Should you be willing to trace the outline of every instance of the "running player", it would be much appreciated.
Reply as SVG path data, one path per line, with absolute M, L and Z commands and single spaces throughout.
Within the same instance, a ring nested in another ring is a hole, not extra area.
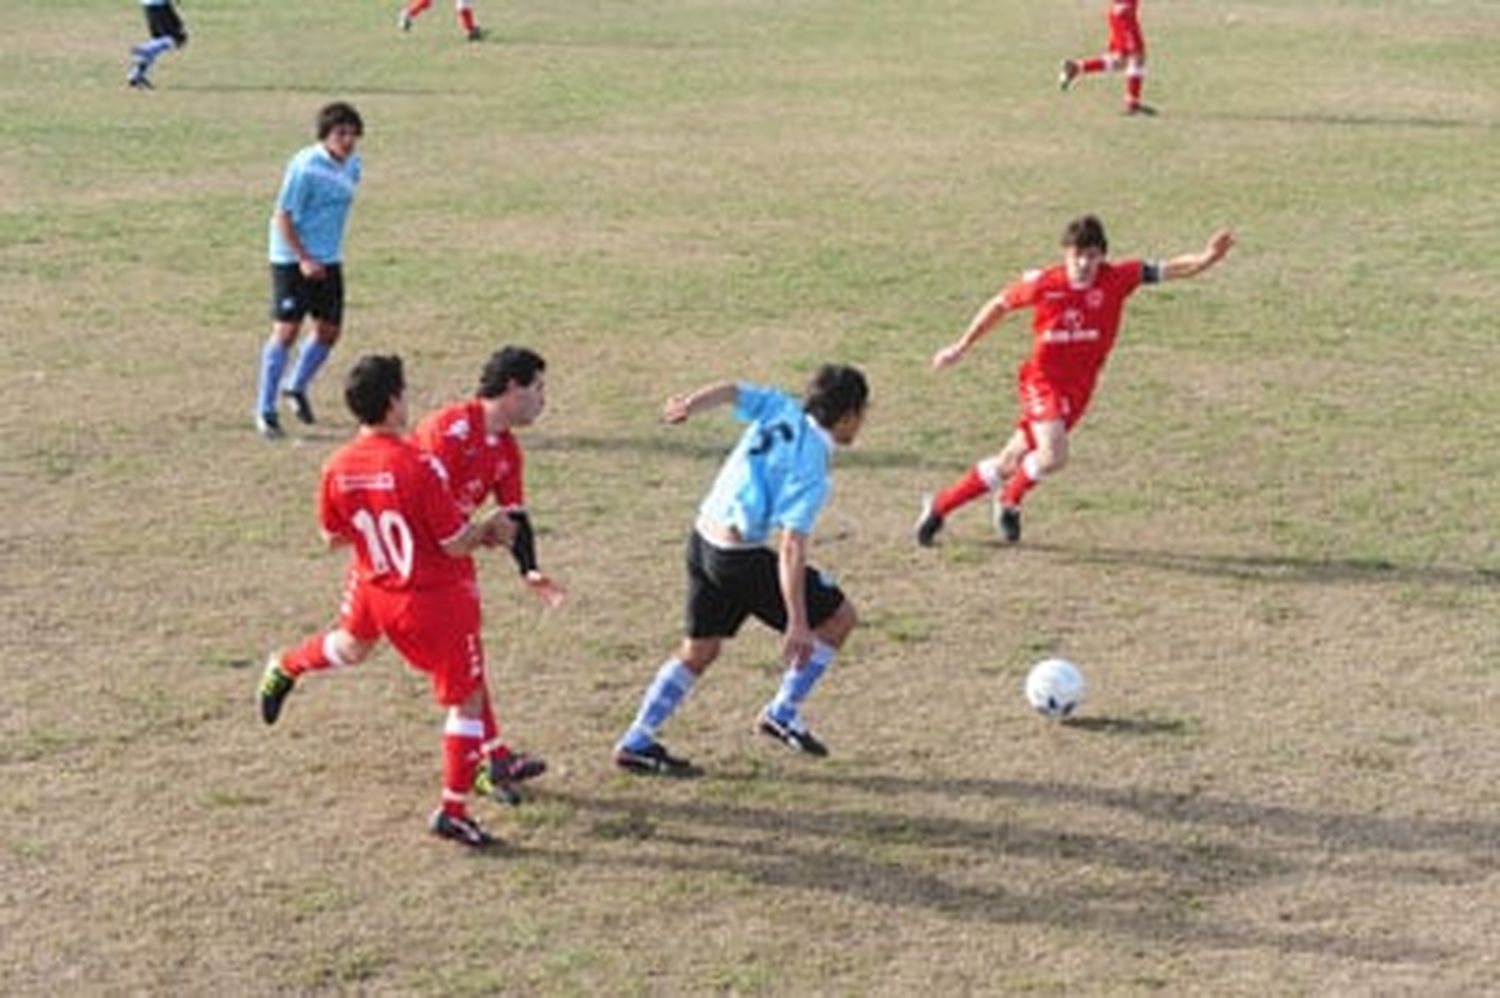
M 1011 544 L 1021 539 L 1021 500 L 1046 474 L 1061 470 L 1068 457 L 1068 434 L 1085 413 L 1099 373 L 1114 345 L 1126 299 L 1141 285 L 1196 276 L 1220 261 L 1235 243 L 1228 229 L 1214 234 L 1203 251 L 1162 261 L 1129 260 L 1116 265 L 1106 261 L 1107 242 L 1101 221 L 1090 215 L 1073 220 L 1062 234 L 1063 263 L 1028 273 L 983 305 L 959 340 L 937 352 L 930 363 L 934 371 L 953 366 L 1012 310 L 1033 308 L 1033 351 L 1018 371 L 1021 412 L 1016 430 L 1000 453 L 980 461 L 963 477 L 924 503 L 916 528 L 916 541 L 931 547 L 952 511 L 987 493 L 997 492 L 995 528 Z
M 132 66 L 127 78 L 127 85 L 137 89 L 153 89 L 148 73 L 155 60 L 167 52 L 182 48 L 187 44 L 188 36 L 182 21 L 170 0 L 140 0 L 151 39 L 132 47 Z
M 780 390 L 733 382 L 718 383 L 666 400 L 664 419 L 678 424 L 707 409 L 733 404 L 736 418 L 750 424 L 725 462 L 700 510 L 687 549 L 686 635 L 677 653 L 662 665 L 645 693 L 636 718 L 615 747 L 615 764 L 629 772 L 692 776 L 698 771 L 688 760 L 671 755 L 655 735 L 749 615 L 782 633 L 782 657 L 787 667 L 778 692 L 759 715 L 757 730 L 792 749 L 814 756 L 825 756 L 828 748 L 807 729 L 800 708 L 857 623 L 855 610 L 829 576 L 806 565 L 806 545 L 831 489 L 829 470 L 835 446 L 852 444 L 862 425 L 869 393 L 864 375 L 852 366 L 826 365 L 817 372 L 801 404 Z M 774 531 L 781 531 L 776 552 L 766 546 Z
M 314 377 L 328 357 L 341 332 L 344 292 L 341 262 L 345 227 L 363 168 L 356 150 L 364 125 L 355 107 L 338 101 L 321 108 L 315 125 L 318 142 L 299 151 L 288 164 L 270 223 L 269 254 L 272 285 L 272 331 L 262 351 L 255 418 L 257 430 L 268 440 L 284 436 L 276 406 L 278 390 L 292 402 L 297 419 L 306 425 L 315 422 L 307 391 Z M 282 378 L 290 351 L 308 314 L 314 318 L 314 332 L 303 343 L 288 383 L 283 387 Z
M 1066 92 L 1079 76 L 1104 72 L 1115 72 L 1123 69 L 1126 77 L 1125 113 L 1153 115 L 1155 110 L 1141 101 L 1146 63 L 1146 48 L 1138 17 L 1138 0 L 1110 0 L 1108 16 L 1109 38 L 1107 49 L 1102 55 L 1076 60 L 1067 58 L 1062 62 L 1059 75 L 1059 87 Z
M 561 606 L 566 592 L 539 568 L 533 529 L 525 506 L 522 451 L 512 431 L 533 424 L 545 406 L 545 360 L 530 349 L 508 346 L 492 354 L 481 373 L 476 397 L 447 405 L 420 422 L 411 441 L 442 463 L 451 493 L 464 513 L 472 516 L 490 496 L 515 529 L 510 548 L 525 585 L 550 609 Z M 482 712 L 485 764 L 479 773 L 478 789 L 513 804 L 519 802 L 512 785 L 541 775 L 547 766 L 541 757 L 513 752 L 500 736 L 491 701 L 486 696 Z
M 484 38 L 484 30 L 477 24 L 472 7 L 472 0 L 454 0 L 459 26 L 468 41 L 477 42 Z M 432 0 L 410 0 L 398 15 L 398 27 L 403 31 L 409 31 L 415 19 L 432 5 Z
M 514 532 L 502 509 L 473 521 L 454 502 L 437 461 L 404 440 L 407 410 L 402 362 L 397 356 L 366 356 L 358 361 L 346 379 L 345 399 L 361 426 L 355 439 L 334 453 L 323 469 L 319 498 L 319 519 L 327 545 L 352 547 L 349 579 L 337 626 L 270 656 L 257 694 L 264 722 L 274 724 L 298 679 L 307 673 L 361 662 L 384 635 L 411 666 L 430 675 L 437 703 L 448 708 L 444 739 L 444 776 L 441 804 L 428 823 L 433 833 L 478 849 L 494 841 L 468 812 L 467 802 L 481 758 L 487 696 L 482 645 L 480 601 L 470 552 L 480 546 L 508 542 Z

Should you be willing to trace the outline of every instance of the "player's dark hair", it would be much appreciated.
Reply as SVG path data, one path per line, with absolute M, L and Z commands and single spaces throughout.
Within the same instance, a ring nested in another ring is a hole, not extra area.
M 480 376 L 477 394 L 479 398 L 497 398 L 505 393 L 512 381 L 524 388 L 529 387 L 546 367 L 545 361 L 539 354 L 525 347 L 506 346 L 492 355 L 486 363 Z
M 836 364 L 826 364 L 819 368 L 809 384 L 804 401 L 804 408 L 824 429 L 831 428 L 846 415 L 863 411 L 867 403 L 869 393 L 868 384 L 862 372 L 853 366 Z
M 362 425 L 375 427 L 384 421 L 394 401 L 403 394 L 405 387 L 402 359 L 395 355 L 365 355 L 357 361 L 346 376 L 344 393 L 346 404 Z
M 1086 215 L 1075 219 L 1069 223 L 1064 231 L 1061 241 L 1062 247 L 1071 247 L 1078 250 L 1097 248 L 1102 254 L 1107 254 L 1108 250 L 1107 240 L 1102 222 L 1095 215 Z
M 357 135 L 363 135 L 363 121 L 356 109 L 348 102 L 334 102 L 325 106 L 319 111 L 316 122 L 317 139 L 324 140 L 339 126 L 352 126 Z

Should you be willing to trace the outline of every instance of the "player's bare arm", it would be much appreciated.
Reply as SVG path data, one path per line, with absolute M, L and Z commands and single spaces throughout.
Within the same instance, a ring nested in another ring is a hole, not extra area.
M 310 255 L 301 241 L 289 213 L 283 209 L 277 208 L 274 213 L 273 218 L 278 231 L 297 258 L 299 269 L 304 277 L 314 280 L 322 279 L 326 274 L 326 268 Z
M 328 550 L 335 550 L 353 543 L 350 537 L 320 528 L 321 539 Z
M 738 394 L 737 385 L 731 381 L 712 383 L 687 394 L 675 395 L 667 399 L 663 408 L 663 420 L 670 424 L 680 423 L 701 412 L 735 402 Z
M 483 516 L 470 521 L 458 534 L 440 545 L 444 553 L 452 557 L 462 557 L 469 554 L 486 543 L 486 539 L 499 529 L 496 525 L 497 520 L 506 519 L 506 513 L 502 510 L 496 509 Z
M 933 370 L 940 370 L 957 364 L 974 344 L 990 332 L 1005 316 L 1009 310 L 1004 302 L 1003 291 L 991 299 L 983 306 L 971 321 L 963 336 L 956 342 L 939 350 L 932 359 L 931 366 Z
M 779 580 L 787 612 L 787 624 L 783 639 L 783 658 L 789 666 L 800 667 L 808 661 L 814 649 L 815 636 L 808 623 L 805 602 L 806 536 L 794 530 L 782 530 L 778 556 Z
M 1225 229 L 1214 233 L 1203 250 L 1197 253 L 1185 254 L 1164 261 L 1162 269 L 1162 280 L 1171 280 L 1194 277 L 1215 265 L 1226 256 L 1235 244 L 1235 240 L 1232 230 Z

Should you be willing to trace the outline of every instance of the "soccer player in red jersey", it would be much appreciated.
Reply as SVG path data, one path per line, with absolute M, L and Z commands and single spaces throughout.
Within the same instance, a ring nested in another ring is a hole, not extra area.
M 486 691 L 479 596 L 470 552 L 480 546 L 510 542 L 514 530 L 501 509 L 475 521 L 452 498 L 439 463 L 403 438 L 407 417 L 402 362 L 396 356 L 366 356 L 356 363 L 346 379 L 345 400 L 361 424 L 356 439 L 335 452 L 323 469 L 319 497 L 319 518 L 327 545 L 352 547 L 349 579 L 337 626 L 270 657 L 258 692 L 262 718 L 275 724 L 287 696 L 304 673 L 360 663 L 383 635 L 413 667 L 430 675 L 436 700 L 448 709 L 444 740 L 444 776 L 441 805 L 429 821 L 433 833 L 473 847 L 487 847 L 493 840 L 468 813 L 467 802 L 481 757 Z
M 550 610 L 563 604 L 566 592 L 539 568 L 533 531 L 525 505 L 522 452 L 513 430 L 532 425 L 545 407 L 545 360 L 527 348 L 508 346 L 492 354 L 481 373 L 476 397 L 447 405 L 425 418 L 413 433 L 412 443 L 441 462 L 453 497 L 465 514 L 473 515 L 491 496 L 515 531 L 509 546 L 524 583 Z M 479 787 L 511 803 L 520 802 L 511 786 L 542 774 L 546 763 L 538 757 L 514 752 L 501 738 L 492 705 L 487 696 L 483 708 L 485 766 L 480 770 Z
M 484 35 L 483 29 L 476 23 L 471 0 L 455 0 L 455 4 L 459 25 L 468 40 L 472 42 L 482 41 Z M 409 0 L 398 15 L 398 27 L 403 31 L 409 31 L 415 19 L 432 5 L 432 0 Z
M 1154 110 L 1141 102 L 1146 60 L 1146 48 L 1138 17 L 1138 0 L 1110 0 L 1108 17 L 1109 25 L 1109 42 L 1104 54 L 1094 57 L 1075 60 L 1067 59 L 1062 62 L 1059 77 L 1059 86 L 1066 92 L 1079 76 L 1123 69 L 1126 77 L 1125 113 L 1130 114 L 1155 114 Z
M 1084 415 L 1100 372 L 1114 344 L 1127 298 L 1141 285 L 1196 276 L 1216 264 L 1235 245 L 1229 230 L 1214 233 L 1203 250 L 1162 261 L 1128 260 L 1117 265 L 1106 260 L 1107 242 L 1102 224 L 1094 215 L 1073 220 L 1062 234 L 1063 264 L 1028 273 L 985 303 L 960 339 L 935 353 L 931 365 L 934 371 L 952 367 L 1012 310 L 1033 308 L 1033 351 L 1018 371 L 1021 411 L 1017 429 L 999 454 L 983 459 L 950 487 L 925 500 L 916 528 L 916 541 L 930 547 L 953 510 L 987 493 L 998 492 L 995 511 L 996 530 L 1010 543 L 1020 540 L 1022 499 L 1047 474 L 1060 470 L 1068 459 L 1068 433 Z

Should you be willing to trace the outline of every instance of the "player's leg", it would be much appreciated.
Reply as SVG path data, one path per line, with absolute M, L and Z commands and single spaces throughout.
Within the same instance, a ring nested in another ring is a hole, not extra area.
M 487 684 L 481 689 L 483 694 L 480 717 L 483 729 L 482 762 L 475 781 L 475 789 L 478 793 L 492 796 L 504 803 L 515 805 L 521 804 L 521 798 L 514 785 L 542 776 L 546 769 L 546 762 L 541 756 L 513 750 L 501 735 L 492 700 Z
M 150 89 L 149 69 L 161 55 L 187 44 L 187 34 L 174 8 L 169 5 L 144 7 L 150 39 L 132 48 L 133 63 L 127 82 L 133 87 Z
M 809 568 L 805 585 L 808 618 L 816 637 L 813 652 L 804 664 L 788 667 L 776 694 L 766 706 L 757 722 L 760 731 L 799 751 L 816 756 L 827 756 L 827 748 L 808 728 L 801 714 L 802 706 L 829 668 L 859 620 L 853 606 L 827 575 Z
M 1030 446 L 1024 434 L 1017 430 L 999 453 L 978 462 L 960 478 L 938 493 L 924 500 L 915 530 L 916 541 L 923 546 L 933 546 L 948 516 L 957 509 L 980 497 L 998 490 L 1018 465 Z
M 1067 460 L 1067 424 L 1062 418 L 1029 422 L 1027 429 L 1032 446 L 1006 481 L 997 505 L 995 523 L 997 531 L 1007 542 L 1015 543 L 1020 540 L 1020 509 L 1025 496 L 1048 474 L 1061 470 Z
M 337 626 L 329 630 L 312 635 L 293 647 L 272 654 L 267 663 L 257 693 L 263 719 L 267 724 L 275 724 L 287 698 L 301 675 L 332 668 L 356 666 L 366 658 L 378 642 L 381 630 L 369 598 L 370 592 L 351 574 L 348 580 Z
M 338 265 L 329 265 L 322 280 L 308 282 L 309 310 L 314 318 L 314 333 L 302 343 L 289 380 L 282 388 L 282 393 L 293 405 L 296 418 L 303 424 L 314 424 L 315 418 L 307 393 L 312 381 L 327 360 L 340 336 L 344 293 L 341 269 Z
M 467 39 L 471 41 L 480 41 L 483 37 L 483 32 L 476 22 L 472 6 L 472 0 L 455 0 L 456 12 L 459 24 Z
M 309 308 L 305 282 L 296 264 L 271 264 L 270 269 L 272 288 L 271 309 L 272 329 L 261 353 L 255 416 L 257 430 L 269 440 L 284 436 L 276 407 L 276 399 L 290 354 Z
M 431 6 L 432 0 L 409 0 L 398 16 L 398 27 L 404 31 L 409 30 L 414 19 Z
M 1126 91 L 1125 96 L 1126 114 L 1150 114 L 1155 113 L 1150 107 L 1142 102 L 1142 97 L 1145 74 L 1145 58 L 1143 53 L 1128 57 L 1125 62 L 1125 71 Z

